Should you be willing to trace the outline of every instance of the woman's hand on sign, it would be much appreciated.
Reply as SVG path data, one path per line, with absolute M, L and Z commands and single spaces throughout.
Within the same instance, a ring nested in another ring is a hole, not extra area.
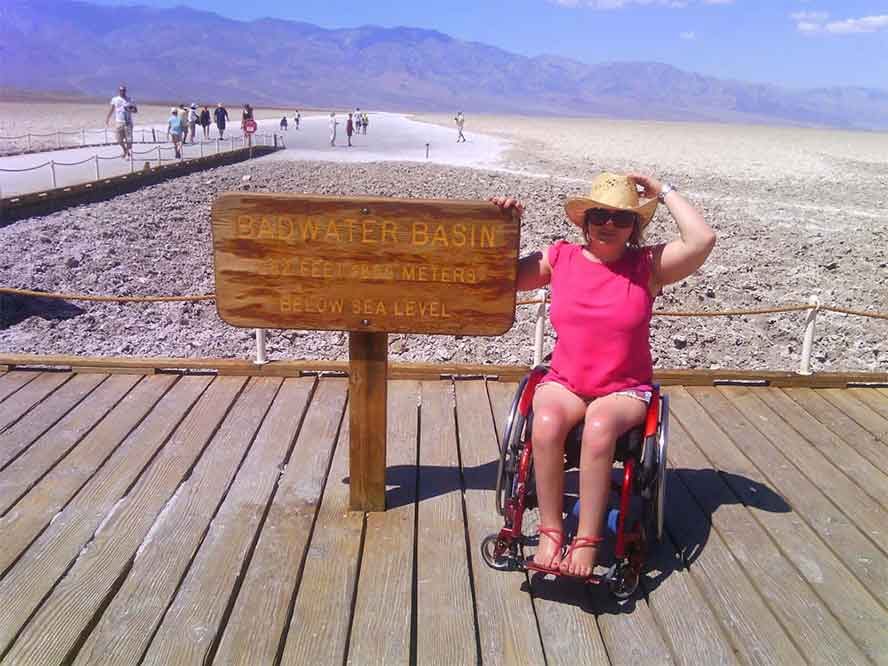
M 517 199 L 510 197 L 492 197 L 488 200 L 500 209 L 500 210 L 505 211 L 512 209 L 516 212 L 519 219 L 522 217 L 524 210 L 524 205 Z

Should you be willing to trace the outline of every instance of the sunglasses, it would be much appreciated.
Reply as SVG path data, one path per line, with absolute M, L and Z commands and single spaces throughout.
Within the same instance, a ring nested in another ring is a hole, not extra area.
M 631 228 L 636 224 L 638 217 L 636 213 L 630 211 L 610 210 L 593 208 L 585 210 L 584 219 L 585 223 L 597 226 L 603 226 L 610 220 L 616 228 L 623 229 Z

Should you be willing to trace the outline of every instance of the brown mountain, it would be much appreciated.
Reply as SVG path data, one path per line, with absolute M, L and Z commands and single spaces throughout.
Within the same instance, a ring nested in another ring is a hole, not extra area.
M 19 90 L 106 96 L 125 80 L 138 100 L 219 99 L 305 106 L 348 106 L 419 111 L 466 109 L 475 112 L 602 116 L 629 118 L 785 123 L 861 128 L 888 128 L 888 92 L 861 88 L 831 88 L 797 91 L 769 85 L 723 80 L 682 71 L 662 63 L 612 63 L 589 65 L 554 56 L 525 57 L 487 45 L 459 40 L 435 31 L 403 27 L 388 29 L 370 26 L 353 29 L 329 30 L 305 23 L 268 19 L 244 22 L 186 8 L 107 7 L 65 0 L 4 0 L 0 6 L 0 91 Z

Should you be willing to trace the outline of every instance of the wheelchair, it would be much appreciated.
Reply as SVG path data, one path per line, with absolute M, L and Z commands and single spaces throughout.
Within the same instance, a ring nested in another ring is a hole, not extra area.
M 662 538 L 668 434 L 668 398 L 655 386 L 644 423 L 624 433 L 616 442 L 614 458 L 623 468 L 614 467 L 611 483 L 611 504 L 617 504 L 607 511 L 608 557 L 600 559 L 596 568 L 605 567 L 606 573 L 594 573 L 583 581 L 590 584 L 606 584 L 611 594 L 619 600 L 629 599 L 637 590 L 650 546 Z M 549 369 L 541 364 L 522 379 L 512 403 L 500 444 L 500 455 L 495 495 L 496 510 L 505 520 L 500 532 L 488 536 L 481 542 L 481 552 L 484 562 L 495 570 L 554 573 L 537 567 L 525 553 L 525 548 L 539 545 L 538 515 L 532 452 L 533 399 L 536 388 Z M 568 434 L 565 444 L 565 471 L 578 469 L 583 428 L 582 421 Z M 571 495 L 566 481 L 565 506 L 565 543 L 569 543 L 575 532 L 579 506 L 578 499 Z

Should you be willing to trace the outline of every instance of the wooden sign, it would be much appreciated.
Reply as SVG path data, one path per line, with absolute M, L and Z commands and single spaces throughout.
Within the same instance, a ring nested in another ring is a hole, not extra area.
M 215 201 L 212 212 L 217 308 L 222 319 L 237 327 L 280 328 L 435 334 L 496 335 L 507 332 L 514 320 L 520 223 L 488 202 L 414 200 L 364 197 L 350 198 L 281 194 L 226 193 Z

